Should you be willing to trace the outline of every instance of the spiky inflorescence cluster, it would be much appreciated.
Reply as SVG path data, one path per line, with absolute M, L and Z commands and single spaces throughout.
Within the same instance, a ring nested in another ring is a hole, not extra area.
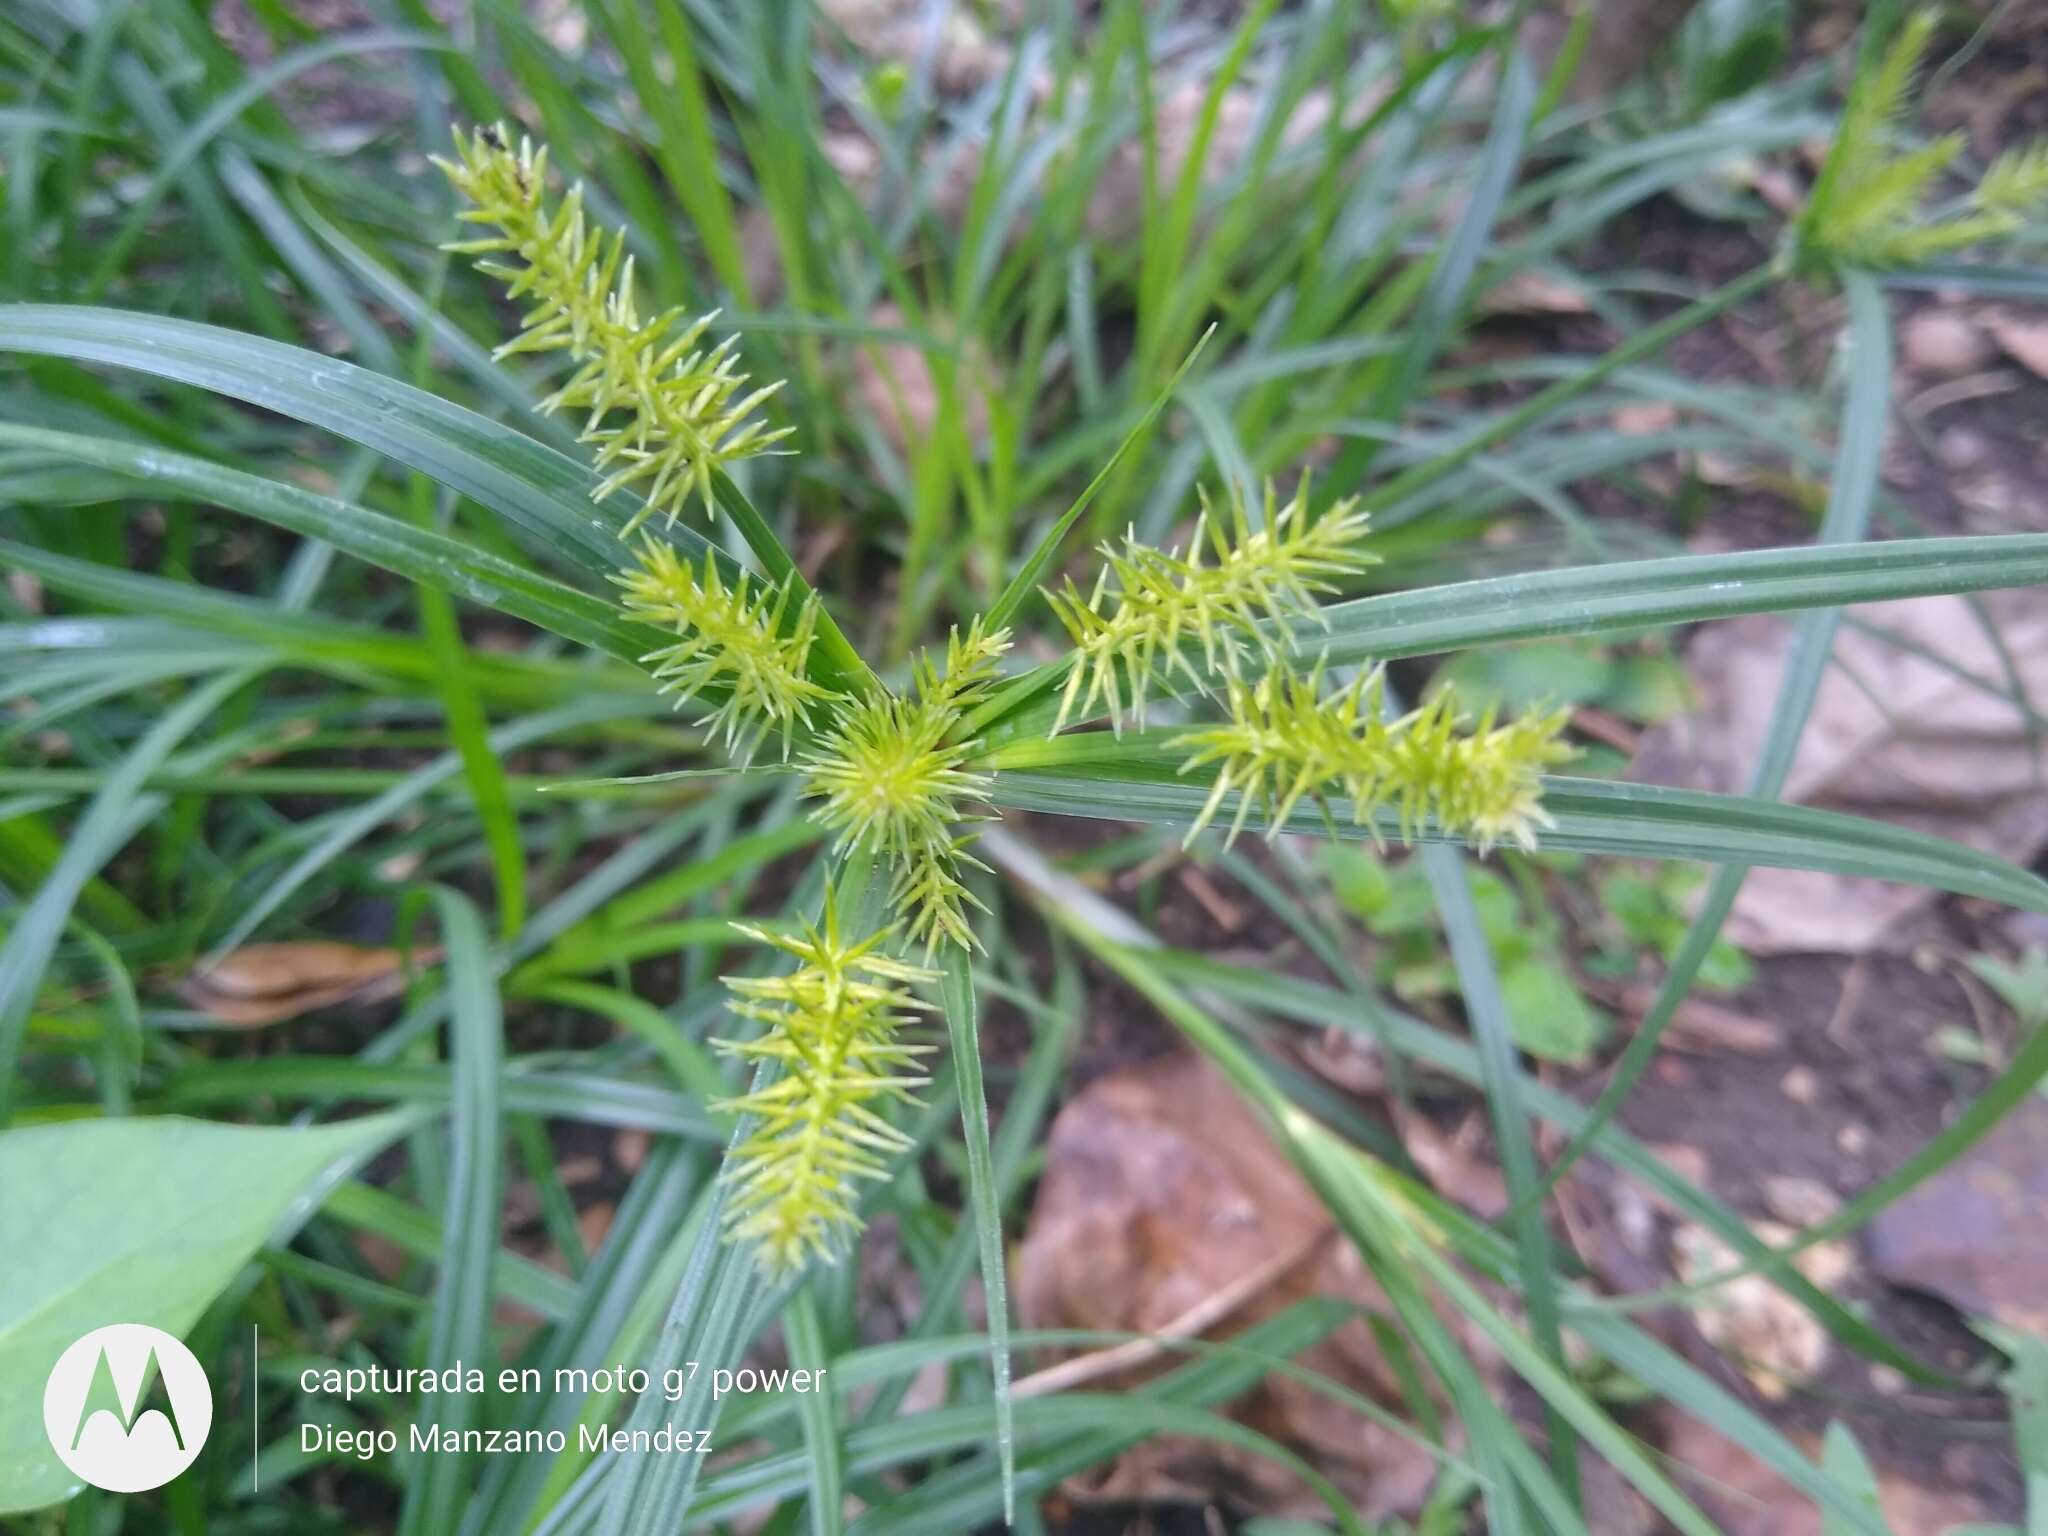
M 622 230 L 592 232 L 585 219 L 580 183 L 551 208 L 545 193 L 547 151 L 523 139 L 515 152 L 500 129 L 481 129 L 468 139 L 456 136 L 457 160 L 435 162 L 473 206 L 460 219 L 498 229 L 494 236 L 450 244 L 448 250 L 480 257 L 478 268 L 505 282 L 510 298 L 531 302 L 520 335 L 493 354 L 565 350 L 579 368 L 540 408 L 585 412 L 582 439 L 597 446 L 596 468 L 607 472 L 596 498 L 632 485 L 647 503 L 624 530 L 629 534 L 656 511 L 672 521 L 693 494 L 715 513 L 712 475 L 723 464 L 765 451 L 790 433 L 748 418 L 781 384 L 743 394 L 748 377 L 738 371 L 735 336 L 707 348 L 703 343 L 716 314 L 685 321 L 679 309 L 641 318 L 634 295 L 633 266 Z
M 967 948 L 978 948 L 966 909 L 983 905 L 964 884 L 962 865 L 983 866 L 966 851 L 973 837 L 958 830 L 970 817 L 962 803 L 982 797 L 988 779 L 965 768 L 975 744 L 958 739 L 963 717 L 996 676 L 996 665 L 1009 644 L 1007 631 L 984 633 L 978 623 L 965 636 L 952 632 L 943 670 L 924 653 L 914 663 L 911 691 L 904 695 L 881 693 L 841 701 L 815 750 L 806 755 L 807 793 L 821 800 L 814 815 L 839 833 L 839 850 L 857 850 L 884 859 L 895 868 L 891 902 L 928 954 L 943 940 Z
M 965 885 L 976 803 L 988 790 L 969 723 L 994 688 L 1009 632 L 975 625 L 950 637 L 943 660 L 921 653 L 902 693 L 865 679 L 840 691 L 814 682 L 808 666 L 822 611 L 796 576 L 769 586 L 726 576 L 710 552 L 698 570 L 665 541 L 647 539 L 618 578 L 625 611 L 674 637 L 642 658 L 678 703 L 711 695 L 710 731 L 745 757 L 776 732 L 787 760 L 795 745 L 816 818 L 838 833 L 837 852 L 863 854 L 890 868 L 899 923 L 848 941 L 829 896 L 820 923 L 795 937 L 742 928 L 797 961 L 782 977 L 729 979 L 735 1015 L 762 1026 L 756 1039 L 715 1043 L 758 1069 L 757 1087 L 720 1105 L 747 1120 L 726 1164 L 727 1231 L 776 1276 L 837 1255 L 858 1227 L 858 1190 L 911 1145 L 882 1112 L 927 1081 L 901 1031 L 926 1006 L 910 990 L 937 975 L 889 954 L 900 930 L 930 954 L 941 942 L 976 948 L 968 909 L 982 905 Z M 1231 836 L 1255 813 L 1276 829 L 1302 800 L 1347 794 L 1361 823 L 1389 808 L 1406 836 L 1430 823 L 1486 846 L 1505 838 L 1527 846 L 1541 824 L 1540 772 L 1566 755 L 1557 714 L 1467 725 L 1446 695 L 1397 721 L 1382 721 L 1383 681 L 1376 670 L 1326 701 L 1321 667 L 1304 678 L 1286 670 L 1299 626 L 1320 616 L 1316 597 L 1375 562 L 1358 547 L 1368 520 L 1348 499 L 1312 522 L 1306 481 L 1283 508 L 1268 485 L 1260 527 L 1237 502 L 1220 516 L 1206 501 L 1186 553 L 1126 542 L 1103 550 L 1106 566 L 1086 599 L 1072 584 L 1046 597 L 1075 643 L 1055 733 L 1078 712 L 1142 721 L 1149 690 L 1226 694 L 1228 722 L 1179 735 L 1188 773 L 1214 765 L 1216 781 L 1194 831 L 1211 823 L 1233 790 L 1241 797 Z M 458 160 L 441 167 L 475 206 L 462 217 L 497 233 L 455 246 L 532 306 L 504 353 L 566 351 L 577 368 L 542 409 L 577 409 L 603 475 L 596 496 L 632 486 L 648 503 L 624 533 L 658 510 L 672 520 L 694 494 L 711 510 L 717 466 L 767 449 L 787 434 L 747 419 L 776 386 L 745 395 L 732 341 L 703 346 L 712 317 L 639 316 L 623 233 L 590 232 L 577 187 L 552 207 L 545 197 L 546 153 L 489 129 L 457 144 Z M 2045 157 L 1998 166 L 1978 194 L 1986 207 L 2018 206 L 2048 174 Z
M 811 708 L 832 695 L 808 677 L 807 666 L 817 620 L 816 598 L 807 593 L 792 604 L 792 584 L 753 588 L 744 572 L 729 586 L 708 549 L 700 572 L 680 558 L 671 544 L 650 537 L 637 552 L 637 565 L 613 578 L 623 589 L 626 612 L 676 634 L 676 641 L 642 657 L 679 706 L 709 688 L 723 688 L 727 696 L 705 719 L 708 730 L 741 756 L 750 757 L 770 730 L 779 730 L 786 759 L 794 730 L 808 723 Z
M 1176 695 L 1183 682 L 1199 694 L 1211 691 L 1219 679 L 1238 676 L 1240 655 L 1248 649 L 1270 656 L 1274 645 L 1261 623 L 1315 615 L 1315 594 L 1330 591 L 1335 579 L 1361 571 L 1377 561 L 1356 547 L 1369 522 L 1354 500 L 1342 501 L 1314 522 L 1307 517 L 1308 484 L 1305 477 L 1293 500 L 1276 510 L 1274 488 L 1267 484 L 1264 525 L 1254 531 L 1240 502 L 1220 517 L 1203 495 L 1203 508 L 1186 553 L 1150 548 L 1127 536 L 1122 546 L 1102 545 L 1103 568 L 1085 600 L 1070 580 L 1063 591 L 1043 594 L 1074 642 L 1075 655 L 1053 730 L 1057 734 L 1077 709 L 1086 714 L 1102 705 L 1118 729 L 1128 720 L 1142 724 L 1150 687 L 1155 683 Z
M 793 972 L 773 978 L 727 977 L 735 1014 L 760 1022 L 764 1031 L 752 1041 L 714 1041 L 723 1052 L 751 1063 L 774 1063 L 773 1080 L 714 1107 L 749 1117 L 753 1121 L 726 1161 L 728 1235 L 752 1248 L 763 1269 L 779 1277 L 816 1258 L 831 1261 L 861 1224 L 856 1213 L 859 1181 L 884 1177 L 888 1158 L 910 1147 L 910 1140 L 878 1112 L 887 1101 L 914 1102 L 912 1091 L 929 1081 L 915 1069 L 928 1048 L 900 1042 L 899 1032 L 926 1007 L 909 989 L 936 976 L 883 953 L 892 931 L 883 929 L 851 943 L 842 936 L 834 904 L 828 899 L 821 924 L 793 937 L 739 925 L 739 932 L 787 952 L 799 962 Z
M 1939 20 L 1931 8 L 1911 15 L 1875 65 L 1853 87 L 1834 144 L 1794 233 L 1798 248 L 1808 260 L 1883 268 L 1910 265 L 1979 243 L 2008 237 L 2048 208 L 2048 140 L 2015 147 L 1996 159 L 1968 195 L 1947 211 L 1932 211 L 1926 205 L 1929 191 L 1965 149 L 1962 133 L 1947 134 L 1916 149 L 1902 149 L 1914 77 Z
M 1395 812 L 1402 837 L 1412 839 L 1428 824 L 1472 841 L 1483 851 L 1504 840 L 1532 849 L 1536 827 L 1550 824 L 1540 805 L 1542 770 L 1574 754 L 1558 737 L 1567 719 L 1563 712 L 1530 714 L 1500 725 L 1490 708 L 1476 723 L 1467 721 L 1448 690 L 1402 717 L 1387 719 L 1383 668 L 1371 668 L 1333 696 L 1324 696 L 1321 665 L 1305 676 L 1278 664 L 1255 683 L 1231 680 L 1227 692 L 1228 721 L 1178 735 L 1172 745 L 1190 750 L 1181 773 L 1215 767 L 1214 785 L 1189 838 L 1211 823 L 1233 790 L 1240 799 L 1228 836 L 1233 840 L 1255 812 L 1274 836 L 1305 797 L 1331 818 L 1328 795 L 1339 792 L 1351 801 L 1354 823 L 1366 826 L 1381 809 Z

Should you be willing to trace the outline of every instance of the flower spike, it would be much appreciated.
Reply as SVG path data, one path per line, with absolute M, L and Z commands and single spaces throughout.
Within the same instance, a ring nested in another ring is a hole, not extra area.
M 576 410 L 583 414 L 581 440 L 596 445 L 595 467 L 606 474 L 593 494 L 597 501 L 632 486 L 646 502 L 622 530 L 629 536 L 650 516 L 661 512 L 671 524 L 693 496 L 715 516 L 713 474 L 727 463 L 768 451 L 794 429 L 770 429 L 752 416 L 781 382 L 745 393 L 748 377 L 738 371 L 735 335 L 705 346 L 716 312 L 684 322 L 678 309 L 642 318 L 634 294 L 633 265 L 622 230 L 590 231 L 578 183 L 553 207 L 545 194 L 547 152 L 523 138 L 515 152 L 499 127 L 456 138 L 457 159 L 434 161 L 473 206 L 459 215 L 464 222 L 496 227 L 495 235 L 449 244 L 446 250 L 478 257 L 478 269 L 503 281 L 510 299 L 531 301 L 520 334 L 493 355 L 562 350 L 580 365 L 564 385 L 540 404 L 543 411 Z
M 705 718 L 710 735 L 748 759 L 771 730 L 780 730 L 784 759 L 788 759 L 793 729 L 808 722 L 810 709 L 831 695 L 808 677 L 806 669 L 818 613 L 815 595 L 806 594 L 791 613 L 793 585 L 753 588 L 744 572 L 729 587 L 708 550 L 700 573 L 682 560 L 668 542 L 649 537 L 636 552 L 637 565 L 613 578 L 624 590 L 625 612 L 674 633 L 677 640 L 646 655 L 663 691 L 675 693 L 678 708 L 707 688 L 726 688 L 728 697 Z
M 1905 149 L 1914 77 L 1940 23 L 1937 10 L 1925 7 L 1910 15 L 1872 68 L 1854 83 L 1833 143 L 1806 206 L 1791 232 L 1794 252 L 1804 265 L 1824 269 L 1835 262 L 1880 269 L 1919 264 L 1963 248 L 2016 235 L 2048 209 L 2048 139 L 2008 148 L 1954 207 L 1932 212 L 1927 205 L 1929 193 L 1967 147 L 1963 133 L 1949 133 L 1916 148 Z
M 879 1112 L 890 1101 L 915 1103 L 913 1091 L 930 1081 L 915 1068 L 929 1047 L 898 1043 L 898 1030 L 928 1008 L 909 988 L 938 979 L 935 973 L 892 959 L 884 952 L 892 935 L 886 928 L 853 942 L 843 937 L 835 905 L 828 896 L 820 926 L 805 925 L 799 937 L 736 924 L 737 931 L 795 957 L 796 970 L 774 978 L 726 978 L 734 1014 L 765 1026 L 754 1040 L 714 1040 L 720 1051 L 746 1062 L 775 1064 L 780 1076 L 713 1108 L 751 1117 L 754 1122 L 729 1154 L 722 1176 L 728 1187 L 727 1234 L 752 1248 L 762 1270 L 774 1278 L 793 1272 L 814 1258 L 832 1262 L 862 1225 L 856 1211 L 860 1181 L 885 1177 L 888 1160 L 913 1144 Z
M 896 871 L 891 903 L 905 919 L 910 939 L 923 943 L 928 956 L 941 940 L 977 948 L 966 909 L 983 905 L 965 886 L 961 865 L 983 866 L 964 851 L 973 839 L 955 829 L 973 819 L 962 803 L 983 798 L 989 779 L 965 768 L 975 743 L 954 739 L 965 713 L 995 679 L 997 664 L 1009 645 L 1007 630 L 985 634 L 977 622 L 963 638 L 956 629 L 950 639 L 943 671 L 925 654 L 912 667 L 912 691 L 906 696 L 881 693 L 843 701 L 815 750 L 802 758 L 809 775 L 805 792 L 821 801 L 813 816 L 839 834 L 837 849 L 862 851 L 889 861 Z
M 1261 624 L 1315 616 L 1315 595 L 1332 590 L 1335 581 L 1378 562 L 1356 547 L 1369 522 L 1352 498 L 1336 504 L 1319 521 L 1307 521 L 1308 482 L 1305 476 L 1292 501 L 1278 508 L 1272 483 L 1266 485 L 1264 526 L 1254 532 L 1242 504 L 1233 502 L 1227 516 L 1218 514 L 1202 493 L 1203 509 L 1186 553 L 1154 549 L 1127 535 L 1122 547 L 1101 546 L 1105 566 L 1087 598 L 1069 580 L 1064 591 L 1043 593 L 1077 648 L 1052 733 L 1057 734 L 1075 714 L 1105 709 L 1119 731 L 1127 720 L 1143 724 L 1150 685 L 1156 683 L 1177 694 L 1180 681 L 1199 693 L 1209 693 L 1219 679 L 1235 677 L 1244 650 L 1271 655 L 1273 642 Z
M 1170 745 L 1190 750 L 1182 774 L 1215 766 L 1213 789 L 1188 835 L 1189 842 L 1213 821 L 1233 791 L 1239 802 L 1227 836 L 1232 842 L 1255 812 L 1275 837 L 1305 797 L 1317 805 L 1334 834 L 1330 793 L 1348 797 L 1355 825 L 1371 825 L 1378 810 L 1393 810 L 1403 839 L 1414 840 L 1428 824 L 1471 840 L 1483 853 L 1502 840 L 1531 850 L 1537 829 L 1550 824 L 1541 806 L 1541 773 L 1575 754 L 1558 737 L 1567 719 L 1563 711 L 1529 714 L 1499 725 L 1490 709 L 1475 723 L 1467 722 L 1449 689 L 1399 719 L 1386 720 L 1384 670 L 1375 666 L 1332 697 L 1324 697 L 1321 664 L 1305 677 L 1279 665 L 1253 684 L 1233 679 L 1227 689 L 1228 721 L 1181 734 Z

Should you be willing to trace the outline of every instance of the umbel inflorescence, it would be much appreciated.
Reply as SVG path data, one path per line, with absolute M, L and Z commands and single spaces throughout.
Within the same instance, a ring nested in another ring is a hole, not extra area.
M 631 487 L 646 504 L 625 521 L 621 608 L 671 638 L 642 658 L 662 688 L 699 711 L 712 739 L 744 765 L 771 740 L 780 748 L 769 770 L 797 772 L 838 857 L 864 856 L 886 873 L 893 922 L 849 936 L 835 902 L 797 936 L 745 926 L 742 935 L 791 955 L 796 969 L 773 978 L 729 978 L 734 1014 L 760 1031 L 718 1045 L 757 1070 L 753 1088 L 724 1105 L 744 1122 L 726 1167 L 728 1230 L 776 1274 L 837 1254 L 858 1226 L 859 1189 L 910 1147 L 883 1111 L 920 1087 L 919 1047 L 900 1038 L 936 973 L 897 956 L 897 947 L 975 949 L 972 841 L 994 776 L 976 723 L 1011 697 L 1057 693 L 1050 731 L 1104 718 L 1121 734 L 1162 694 L 1222 718 L 1163 735 L 1187 775 L 1211 783 L 1190 838 L 1235 803 L 1230 836 L 1255 819 L 1275 836 L 1304 803 L 1380 832 L 1383 815 L 1403 837 L 1436 833 L 1530 847 L 1543 824 L 1541 772 L 1567 756 L 1559 713 L 1470 721 L 1448 691 L 1406 714 L 1390 710 L 1383 673 L 1369 668 L 1340 684 L 1314 659 L 1321 600 L 1376 562 L 1362 547 L 1368 517 L 1349 499 L 1313 517 L 1306 480 L 1284 504 L 1269 485 L 1262 508 L 1203 506 L 1187 544 L 1163 550 L 1130 537 L 1101 547 L 1102 568 L 1086 595 L 1071 582 L 1042 594 L 1072 642 L 1063 660 L 1014 680 L 1003 673 L 1010 632 L 976 620 L 912 662 L 902 688 L 818 665 L 823 610 L 796 575 L 764 582 L 639 530 L 654 511 L 672 521 L 693 498 L 714 509 L 726 467 L 788 437 L 753 415 L 777 386 L 746 392 L 733 338 L 703 346 L 714 316 L 639 315 L 623 233 L 588 229 L 578 188 L 550 202 L 544 152 L 486 129 L 441 167 L 474 206 L 461 217 L 497 233 L 458 244 L 526 306 L 521 333 L 500 352 L 565 352 L 574 372 L 542 409 L 577 408 L 601 470 L 598 498 Z

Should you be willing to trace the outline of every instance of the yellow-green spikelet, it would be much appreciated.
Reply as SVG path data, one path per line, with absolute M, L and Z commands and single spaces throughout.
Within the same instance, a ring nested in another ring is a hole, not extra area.
M 705 346 L 716 312 L 685 321 L 680 309 L 642 317 L 635 299 L 633 269 L 623 230 L 590 230 L 578 184 L 553 205 L 546 196 L 547 151 L 524 139 L 514 150 L 500 127 L 456 137 L 457 159 L 434 161 L 473 206 L 458 215 L 464 222 L 495 227 L 497 234 L 447 245 L 448 250 L 477 257 L 479 269 L 503 281 L 509 297 L 529 303 L 520 334 L 493 355 L 563 350 L 580 366 L 567 382 L 540 405 L 543 411 L 574 409 L 583 412 L 582 440 L 596 445 L 595 466 L 606 475 L 593 494 L 598 501 L 630 485 L 647 503 L 625 526 L 627 535 L 657 511 L 672 523 L 691 496 L 715 514 L 714 473 L 728 463 L 770 450 L 793 429 L 771 429 L 753 415 L 781 386 L 779 381 L 746 394 L 747 376 L 738 371 L 735 336 Z
M 1227 687 L 1227 721 L 1194 729 L 1174 738 L 1172 746 L 1190 752 L 1180 771 L 1216 770 L 1211 792 L 1188 836 L 1190 841 L 1216 817 L 1229 793 L 1240 798 L 1228 835 L 1233 840 L 1255 813 L 1275 836 L 1304 798 L 1330 815 L 1328 799 L 1335 792 L 1350 799 L 1354 824 L 1371 825 L 1376 811 L 1392 810 L 1403 837 L 1412 839 L 1428 825 L 1471 840 L 1483 851 L 1502 840 L 1533 848 L 1537 829 L 1549 823 L 1541 804 L 1541 772 L 1575 754 L 1559 737 L 1567 718 L 1562 711 L 1529 713 L 1502 725 L 1489 710 L 1476 723 L 1467 721 L 1449 689 L 1398 719 L 1386 719 L 1384 673 L 1379 667 L 1363 672 L 1347 687 L 1325 696 L 1321 665 L 1305 676 L 1278 663 L 1254 684 L 1233 679 Z
M 707 549 L 701 570 L 691 567 L 667 542 L 649 537 L 636 552 L 636 565 L 613 578 L 623 590 L 622 605 L 628 614 L 675 634 L 675 641 L 643 656 L 664 690 L 675 694 L 678 707 L 708 689 L 723 688 L 728 696 L 703 721 L 713 737 L 722 736 L 727 747 L 748 758 L 770 731 L 780 731 L 786 759 L 794 730 L 807 723 L 812 709 L 833 695 L 809 677 L 807 668 L 818 612 L 814 594 L 793 600 L 794 583 L 756 587 L 744 572 L 729 583 L 720 571 L 714 554 Z
M 929 1081 L 913 1069 L 929 1048 L 899 1041 L 899 1031 L 927 1006 L 909 988 L 938 979 L 935 974 L 884 953 L 892 934 L 884 929 L 852 943 L 843 938 L 834 904 L 828 900 L 821 923 L 794 937 L 736 924 L 746 936 L 781 949 L 799 961 L 795 970 L 777 978 L 727 978 L 734 1014 L 761 1022 L 764 1032 L 752 1041 L 715 1040 L 724 1053 L 771 1068 L 771 1081 L 713 1107 L 750 1117 L 753 1123 L 725 1162 L 727 1234 L 752 1249 L 763 1270 L 775 1276 L 792 1272 L 815 1258 L 831 1262 L 861 1225 L 857 1212 L 860 1182 L 886 1177 L 889 1160 L 912 1145 L 878 1110 L 886 1101 L 914 1102 L 912 1091 Z

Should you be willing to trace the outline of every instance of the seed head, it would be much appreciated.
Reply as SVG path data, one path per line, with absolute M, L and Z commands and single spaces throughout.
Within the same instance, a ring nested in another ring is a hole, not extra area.
M 708 689 L 725 691 L 726 698 L 704 718 L 709 732 L 743 757 L 750 757 L 770 730 L 780 731 L 785 760 L 789 754 L 793 730 L 807 722 L 813 706 L 832 695 L 806 675 L 818 609 L 813 594 L 792 601 L 793 584 L 753 587 L 744 571 L 728 586 L 709 550 L 700 572 L 682 560 L 670 543 L 650 537 L 636 551 L 636 565 L 613 579 L 624 589 L 624 610 L 676 635 L 676 641 L 643 657 L 666 692 L 675 693 L 678 707 Z
M 1469 839 L 1483 852 L 1502 840 L 1533 849 L 1537 829 L 1550 823 L 1541 806 L 1542 771 L 1575 755 L 1558 737 L 1567 719 L 1562 712 L 1528 714 L 1501 724 L 1489 708 L 1476 723 L 1467 721 L 1449 689 L 1399 719 L 1384 719 L 1384 671 L 1375 667 L 1335 694 L 1325 697 L 1320 664 L 1305 677 L 1279 665 L 1252 684 L 1233 678 L 1226 689 L 1227 722 L 1178 735 L 1171 745 L 1189 750 L 1182 774 L 1215 767 L 1215 782 L 1188 840 L 1211 823 L 1232 791 L 1240 798 L 1228 835 L 1232 841 L 1256 812 L 1274 837 L 1304 798 L 1314 802 L 1335 832 L 1328 796 L 1339 792 L 1350 800 L 1354 824 L 1369 825 L 1380 809 L 1395 812 L 1402 838 L 1414 840 L 1427 824 Z
M 714 515 L 713 473 L 728 463 L 769 450 L 793 429 L 769 429 L 752 414 L 782 386 L 778 382 L 745 394 L 748 377 L 737 370 L 736 337 L 705 345 L 715 312 L 686 321 L 679 309 L 641 317 L 623 230 L 590 231 L 578 183 L 553 207 L 545 195 L 547 152 L 523 138 L 515 152 L 499 128 L 456 139 L 457 159 L 434 161 L 473 206 L 457 216 L 464 222 L 495 227 L 493 236 L 449 244 L 447 250 L 479 257 L 478 268 L 505 283 L 508 297 L 531 302 L 519 335 L 493 355 L 565 350 L 579 367 L 566 383 L 540 405 L 543 412 L 571 409 L 583 412 L 582 441 L 596 445 L 595 466 L 607 474 L 593 494 L 598 501 L 630 485 L 646 502 L 622 530 L 628 536 L 657 511 L 671 523 L 693 495 Z
M 1939 22 L 1938 12 L 1928 7 L 1910 14 L 1874 65 L 1854 83 L 1827 159 L 1792 233 L 1795 251 L 1809 267 L 1842 263 L 1879 269 L 1915 265 L 1966 247 L 2011 237 L 2048 209 L 2048 139 L 2014 146 L 1993 162 L 1974 188 L 1944 211 L 1930 211 L 1928 197 L 1966 148 L 1965 136 L 1955 132 L 1907 149 L 1914 79 Z
M 1206 498 L 1186 554 L 1150 548 L 1127 536 L 1122 546 L 1102 545 L 1103 569 L 1086 599 L 1070 580 L 1063 591 L 1043 594 L 1074 642 L 1076 652 L 1053 731 L 1055 735 L 1078 710 L 1085 716 L 1101 705 L 1119 730 L 1127 719 L 1142 725 L 1149 689 L 1155 683 L 1177 695 L 1182 684 L 1206 694 L 1222 679 L 1236 676 L 1242 651 L 1271 655 L 1273 643 L 1261 623 L 1316 614 L 1316 595 L 1331 590 L 1336 579 L 1368 568 L 1377 561 L 1356 547 L 1369 522 L 1354 500 L 1341 501 L 1315 522 L 1307 519 L 1308 484 L 1305 477 L 1293 500 L 1279 508 L 1270 482 L 1266 489 L 1264 526 L 1254 531 L 1240 502 L 1220 516 Z
M 929 1009 L 909 988 L 938 979 L 932 972 L 887 957 L 888 929 L 851 943 L 842 936 L 835 905 L 828 899 L 820 926 L 807 925 L 798 937 L 735 924 L 748 937 L 782 950 L 798 961 L 795 970 L 775 978 L 727 977 L 734 1015 L 760 1022 L 764 1031 L 751 1041 L 716 1040 L 718 1049 L 745 1062 L 771 1064 L 772 1080 L 713 1107 L 752 1118 L 753 1123 L 729 1154 L 722 1176 L 728 1184 L 727 1236 L 751 1247 L 764 1272 L 780 1277 L 815 1259 L 832 1262 L 859 1227 L 859 1181 L 884 1178 L 889 1160 L 912 1143 L 879 1112 L 890 1101 L 914 1103 L 913 1091 L 929 1081 L 915 1069 L 929 1047 L 900 1043 L 897 1034 L 918 1012 Z
M 984 797 L 989 777 L 966 769 L 975 743 L 956 739 L 963 715 L 995 678 L 997 665 L 1008 644 L 1007 630 L 985 635 L 978 625 L 950 637 L 944 671 L 925 654 L 915 660 L 910 694 L 876 693 L 842 701 L 814 750 L 804 756 L 808 794 L 820 799 L 813 816 L 838 833 L 839 851 L 857 850 L 885 860 L 894 870 L 892 904 L 906 923 L 910 939 L 923 942 L 928 955 L 941 939 L 975 948 L 966 909 L 982 905 L 963 882 L 962 864 L 981 865 L 965 852 L 973 837 L 958 828 L 974 818 L 963 804 Z

